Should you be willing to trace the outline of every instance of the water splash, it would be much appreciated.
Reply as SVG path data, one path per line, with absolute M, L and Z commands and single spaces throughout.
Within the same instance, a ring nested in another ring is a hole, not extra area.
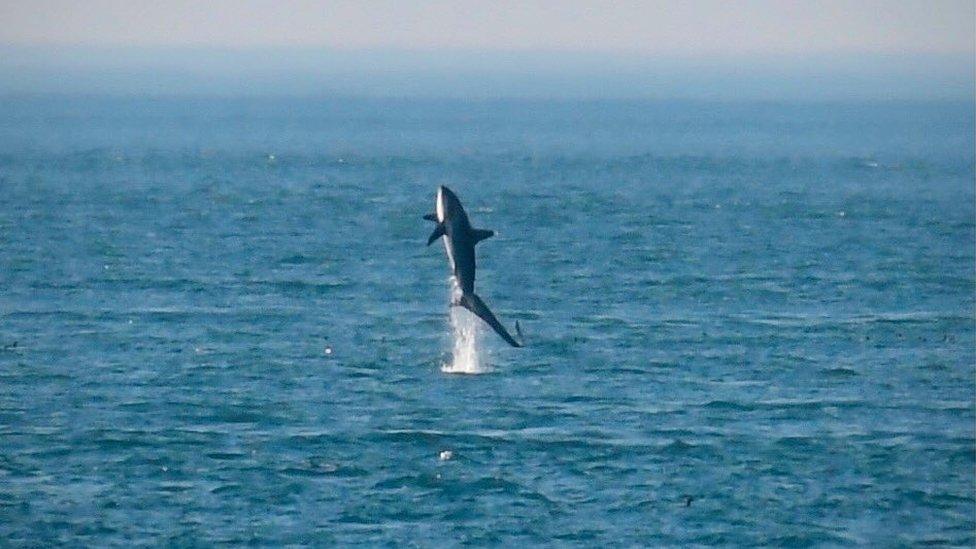
M 450 363 L 442 365 L 442 371 L 448 373 L 477 374 L 489 371 L 488 365 L 482 361 L 482 354 L 479 348 L 480 330 L 480 320 L 472 313 L 463 307 L 457 306 L 450 306 L 450 320 L 453 338 L 452 357 Z M 457 302 L 462 295 L 461 290 L 455 278 L 451 276 L 451 303 Z

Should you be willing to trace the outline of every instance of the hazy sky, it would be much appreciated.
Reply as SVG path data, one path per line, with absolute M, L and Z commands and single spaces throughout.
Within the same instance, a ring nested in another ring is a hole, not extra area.
M 341 49 L 389 49 L 432 50 L 453 49 L 627 52 L 640 54 L 685 56 L 859 52 L 894 53 L 972 52 L 974 45 L 974 0 L 761 0 L 529 1 L 428 1 L 100 0 L 0 0 L 0 43 L 10 45 L 200 46 L 224 48 L 248 48 L 272 46 L 317 46 Z
M 706 0 L 586 1 L 578 0 L 468 1 L 60 0 L 0 0 L 0 93 L 75 93 L 278 95 L 344 95 L 498 97 L 634 97 L 749 99 L 940 98 L 971 99 L 974 92 L 973 58 L 976 39 L 976 0 Z

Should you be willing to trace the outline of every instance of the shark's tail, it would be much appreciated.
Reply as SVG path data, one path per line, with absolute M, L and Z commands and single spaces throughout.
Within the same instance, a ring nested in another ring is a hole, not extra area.
M 472 312 L 487 323 L 508 343 L 514 347 L 522 347 L 522 344 L 514 339 L 485 304 L 480 297 L 473 293 L 462 295 L 459 304 Z

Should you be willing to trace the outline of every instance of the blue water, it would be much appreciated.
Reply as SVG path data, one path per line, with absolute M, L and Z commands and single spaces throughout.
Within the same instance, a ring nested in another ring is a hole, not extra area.
M 260 544 L 578 545 L 976 544 L 976 388 L 974 384 L 974 115 L 969 103 L 772 104 L 655 102 L 131 99 L 50 97 L 0 100 L 0 545 Z M 476 226 L 497 231 L 479 247 L 479 292 L 508 327 L 520 320 L 529 347 L 513 350 L 488 330 L 480 335 L 486 373 L 465 376 L 441 371 L 451 358 L 447 266 L 442 246 L 425 247 L 437 184 L 457 191 Z

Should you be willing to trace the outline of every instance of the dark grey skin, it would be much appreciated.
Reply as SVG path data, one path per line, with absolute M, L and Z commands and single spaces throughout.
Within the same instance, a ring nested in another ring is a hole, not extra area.
M 462 306 L 468 309 L 491 326 L 506 342 L 515 347 L 523 345 L 514 339 L 474 291 L 476 272 L 475 244 L 494 235 L 493 231 L 472 228 L 467 215 L 456 195 L 446 187 L 439 186 L 435 202 L 435 213 L 424 216 L 426 220 L 434 221 L 437 225 L 428 240 L 428 246 L 439 238 L 443 237 L 450 266 L 462 292 L 461 298 L 451 306 Z M 520 331 L 516 321 L 516 332 Z

